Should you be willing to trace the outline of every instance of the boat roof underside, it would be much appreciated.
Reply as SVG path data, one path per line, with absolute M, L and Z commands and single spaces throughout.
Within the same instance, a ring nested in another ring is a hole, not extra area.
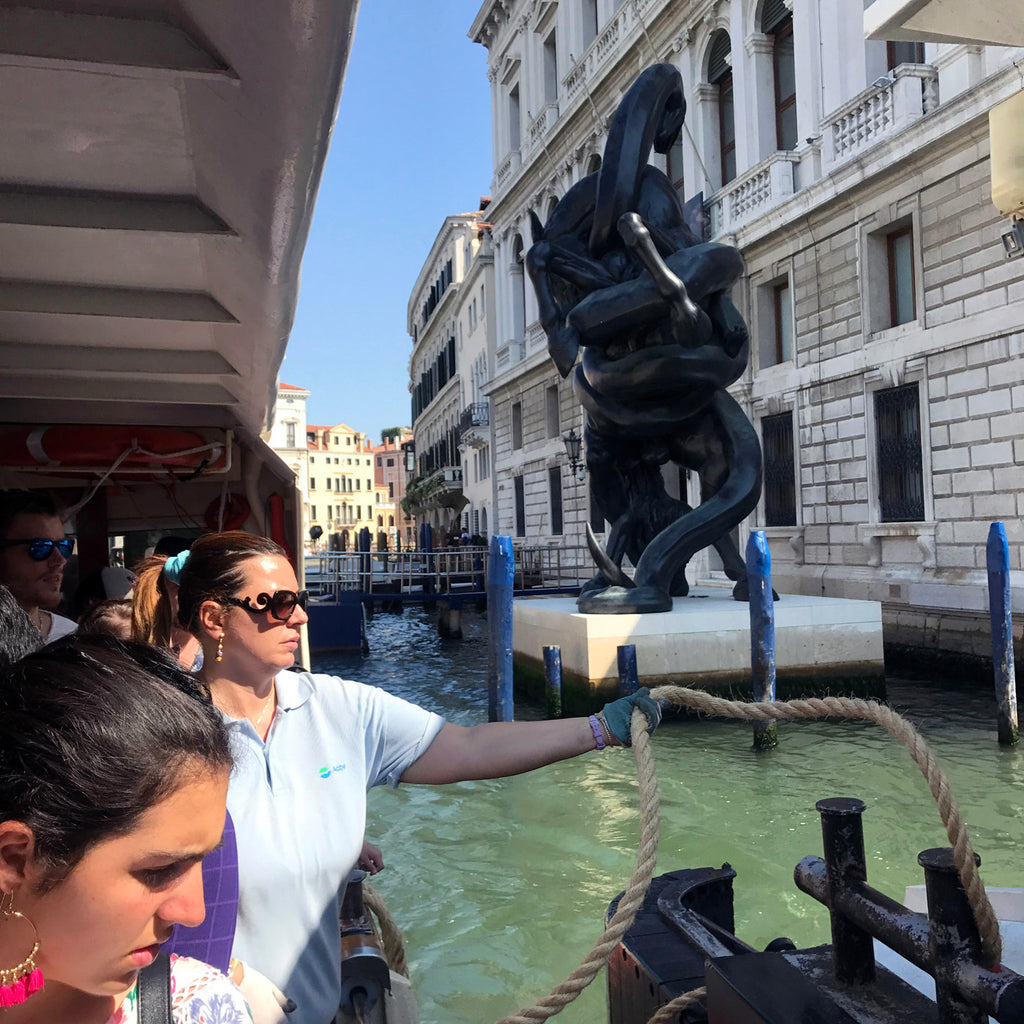
M 358 0 L 101 0 L 17 0 L 0 5 L 0 389 L 0 486 L 53 487 L 72 506 L 103 479 L 104 518 L 111 529 L 203 522 L 203 509 L 221 509 L 229 491 L 246 497 L 253 511 L 246 528 L 266 530 L 262 507 L 272 492 L 284 495 L 293 522 L 299 522 L 293 472 L 262 441 L 273 419 L 278 373 L 295 313 L 301 261 L 353 40 Z M 197 454 L 194 469 L 155 465 L 153 474 L 104 473 L 118 457 L 115 426 L 190 430 L 229 449 L 216 472 Z M 38 428 L 59 424 L 83 425 L 82 446 L 97 455 L 94 472 L 69 467 L 45 448 L 55 442 Z M 36 428 L 28 448 L 40 456 L 39 465 L 25 466 L 25 428 Z M 204 517 L 207 528 L 223 519 L 219 513 Z
M 3 423 L 151 424 L 229 428 L 255 438 L 272 420 L 277 375 L 295 312 L 301 260 L 352 41 L 358 0 L 217 0 L 106 0 L 96 7 L 80 0 L 17 1 L 0 6 L 0 390 Z

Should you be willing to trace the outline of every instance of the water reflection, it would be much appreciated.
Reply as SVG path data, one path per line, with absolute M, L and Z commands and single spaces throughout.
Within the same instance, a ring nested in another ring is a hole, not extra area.
M 633 869 L 639 829 L 636 774 L 630 752 L 612 749 L 512 779 L 441 787 L 408 787 L 371 793 L 367 836 L 383 848 L 387 869 L 374 880 L 403 931 L 423 1024 L 480 1024 L 530 1004 L 573 971 L 601 932 L 606 904 L 624 887 Z M 854 795 L 866 801 L 865 835 L 871 885 L 899 899 L 906 885 L 923 881 L 915 858 L 920 849 L 946 843 L 941 821 L 924 779 L 903 748 L 876 726 L 859 722 L 816 722 L 780 725 L 780 747 L 767 755 L 750 750 L 750 726 L 716 720 L 667 722 L 653 737 L 662 815 L 657 871 L 729 861 L 736 869 L 736 931 L 755 947 L 783 934 L 804 945 L 828 940 L 827 912 L 792 885 L 792 868 L 805 853 L 820 853 L 820 825 L 813 804 L 825 796 Z M 889 681 L 890 702 L 925 734 L 948 774 L 989 885 L 1023 885 L 1020 856 L 1024 831 L 1024 750 L 1000 751 L 995 741 L 995 704 L 990 688 L 902 678 Z M 486 623 L 472 611 L 464 614 L 465 641 L 440 641 L 428 614 L 410 607 L 401 616 L 379 615 L 370 624 L 371 655 L 321 658 L 315 668 L 382 686 L 466 726 L 486 720 Z M 572 1024 L 604 1020 L 604 975 L 558 1018 Z M 517 718 L 538 717 L 537 708 L 516 705 Z

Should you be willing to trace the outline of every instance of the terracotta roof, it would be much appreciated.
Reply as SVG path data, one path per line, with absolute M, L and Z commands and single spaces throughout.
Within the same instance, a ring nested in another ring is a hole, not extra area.
M 282 382 L 277 385 L 280 390 L 307 391 L 308 389 L 298 386 L 292 385 Z

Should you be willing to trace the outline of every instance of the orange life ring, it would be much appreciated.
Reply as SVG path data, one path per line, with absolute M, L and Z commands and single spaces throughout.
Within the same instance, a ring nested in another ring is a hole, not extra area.
M 226 443 L 220 443 L 218 448 L 209 448 L 210 442 L 200 434 L 190 431 L 157 427 L 76 425 L 52 425 L 0 430 L 0 466 L 14 468 L 50 467 L 67 471 L 107 468 L 124 455 L 119 466 L 136 470 L 171 467 L 197 469 L 205 460 L 211 467 L 225 465 Z
M 220 521 L 221 513 L 221 501 L 219 497 L 210 502 L 204 513 L 204 521 L 209 530 L 216 532 L 220 530 L 226 531 L 242 529 L 250 514 L 251 507 L 244 495 L 237 493 L 229 493 L 224 501 L 223 514 L 223 522 Z

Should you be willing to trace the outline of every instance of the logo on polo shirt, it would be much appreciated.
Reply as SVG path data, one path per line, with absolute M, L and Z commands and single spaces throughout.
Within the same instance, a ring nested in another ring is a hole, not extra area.
M 326 779 L 330 777 L 332 773 L 343 771 L 346 767 L 345 763 L 340 763 L 332 767 L 328 766 L 322 766 L 318 771 L 319 776 L 323 779 Z

